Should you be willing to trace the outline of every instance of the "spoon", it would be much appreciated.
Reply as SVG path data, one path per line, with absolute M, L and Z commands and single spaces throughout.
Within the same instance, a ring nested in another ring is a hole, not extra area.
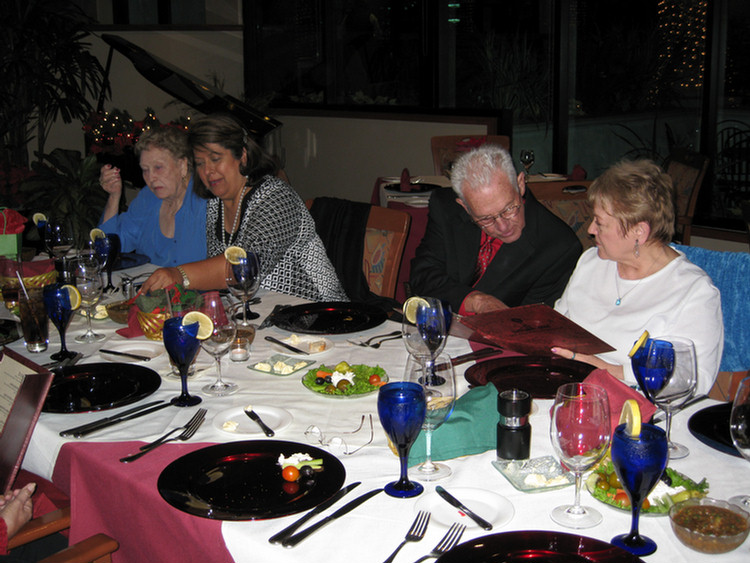
M 249 405 L 243 410 L 247 416 L 258 424 L 265 434 L 265 435 L 269 437 L 274 437 L 275 433 L 272 429 L 265 424 L 257 413 L 253 411 L 252 406 L 253 405 Z

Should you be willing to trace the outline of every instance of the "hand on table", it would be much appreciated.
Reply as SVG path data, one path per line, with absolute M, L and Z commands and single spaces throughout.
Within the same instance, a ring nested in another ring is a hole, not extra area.
M 160 268 L 153 272 L 149 278 L 143 284 L 140 291 L 142 293 L 148 293 L 153 290 L 163 289 L 177 283 L 182 283 L 182 276 L 177 268 L 170 267 L 166 268 Z
M 624 380 L 624 375 L 623 366 L 609 363 L 594 355 L 580 354 L 564 348 L 552 347 L 551 352 L 564 358 L 579 361 L 607 371 L 617 379 Z

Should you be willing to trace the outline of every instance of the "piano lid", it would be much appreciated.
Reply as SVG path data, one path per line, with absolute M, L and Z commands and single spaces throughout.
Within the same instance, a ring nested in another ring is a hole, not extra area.
M 109 34 L 102 34 L 101 38 L 113 48 L 127 57 L 139 72 L 152 83 L 174 97 L 198 111 L 207 114 L 222 112 L 230 113 L 240 120 L 257 141 L 281 125 L 279 121 L 262 113 L 239 100 L 171 65 L 121 37 Z

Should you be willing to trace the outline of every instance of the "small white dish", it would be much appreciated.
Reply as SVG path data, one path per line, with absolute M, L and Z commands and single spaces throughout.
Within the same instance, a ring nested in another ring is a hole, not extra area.
M 276 351 L 285 354 L 303 358 L 322 355 L 332 350 L 336 345 L 330 340 L 323 337 L 311 335 L 293 335 L 286 338 L 280 338 L 279 340 L 303 351 L 308 351 L 307 355 L 301 354 L 297 354 L 286 348 L 271 342 L 271 347 Z M 315 351 L 310 351 L 311 345 L 322 344 L 322 349 Z
M 239 406 L 219 412 L 213 419 L 213 426 L 218 430 L 227 434 L 242 436 L 264 436 L 265 434 L 257 423 L 250 419 L 244 411 L 245 406 Z M 285 409 L 271 406 L 253 404 L 253 409 L 268 426 L 276 432 L 280 432 L 290 425 L 293 420 L 291 413 Z M 237 426 L 232 430 L 228 428 L 235 426 L 229 423 L 225 428 L 225 424 L 231 422 L 236 422 Z
M 133 354 L 146 357 L 153 359 L 158 357 L 165 353 L 165 349 L 163 344 L 158 344 L 147 342 L 118 342 L 116 343 L 111 341 L 104 344 L 104 348 L 119 352 Z M 141 360 L 126 357 L 108 353 L 104 351 L 100 351 L 100 356 L 105 360 L 113 362 L 124 363 L 140 362 Z
M 449 492 L 476 514 L 491 523 L 494 529 L 504 526 L 511 521 L 515 513 L 513 505 L 507 498 L 496 493 L 482 489 L 474 488 L 450 487 Z M 477 523 L 457 508 L 450 504 L 433 490 L 433 491 L 423 496 L 414 506 L 414 511 L 426 510 L 432 514 L 430 522 L 446 528 L 457 522 L 465 525 L 469 529 L 482 530 Z

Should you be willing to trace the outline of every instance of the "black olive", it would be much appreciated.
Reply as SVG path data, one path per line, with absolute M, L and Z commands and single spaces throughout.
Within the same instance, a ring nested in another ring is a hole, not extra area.
M 314 470 L 311 466 L 307 465 L 305 465 L 300 468 L 300 478 L 303 479 L 308 479 L 313 477 L 314 475 Z
M 332 377 L 330 375 L 325 377 L 325 382 L 328 383 L 332 383 Z
M 317 377 L 315 380 L 315 384 L 318 385 L 323 385 L 327 382 L 326 381 L 325 379 L 321 377 Z

